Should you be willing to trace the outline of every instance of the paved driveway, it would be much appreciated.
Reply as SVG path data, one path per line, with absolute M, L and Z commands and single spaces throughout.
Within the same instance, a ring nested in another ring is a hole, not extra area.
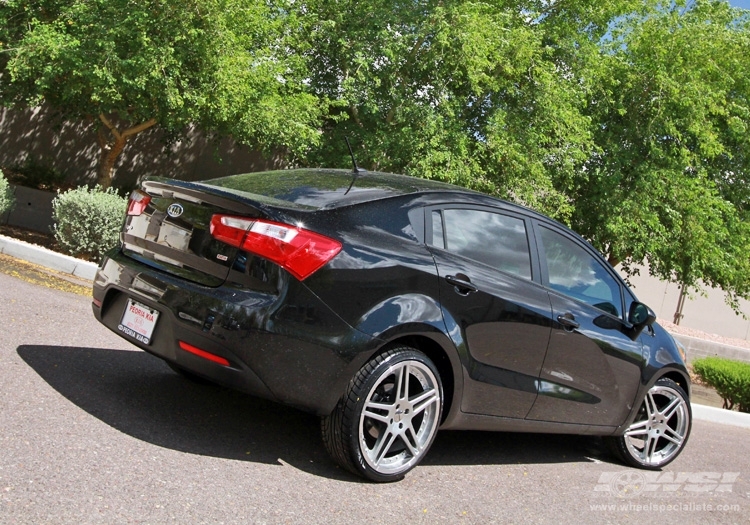
M 87 297 L 49 289 L 0 273 L 0 523 L 520 523 L 601 523 L 605 522 L 746 523 L 750 507 L 750 430 L 696 421 L 687 451 L 663 472 L 652 473 L 626 468 L 611 459 L 598 438 L 469 432 L 441 432 L 425 462 L 400 483 L 377 485 L 362 481 L 336 468 L 323 451 L 316 417 L 224 389 L 193 384 L 172 373 L 161 361 L 135 349 L 94 321 Z

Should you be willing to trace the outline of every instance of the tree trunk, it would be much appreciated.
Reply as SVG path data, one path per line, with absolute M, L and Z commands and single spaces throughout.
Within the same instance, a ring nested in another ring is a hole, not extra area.
M 676 311 L 674 315 L 673 322 L 675 325 L 679 325 L 681 320 L 684 316 L 682 312 L 684 307 L 686 296 L 686 288 L 684 284 L 680 286 L 680 293 L 677 307 Z
M 117 159 L 123 150 L 129 138 L 157 124 L 157 121 L 153 118 L 147 121 L 132 127 L 126 129 L 120 132 L 103 113 L 98 116 L 104 126 L 99 128 L 98 135 L 98 141 L 101 151 L 97 182 L 102 188 L 106 189 L 111 186 L 114 175 L 114 169 Z

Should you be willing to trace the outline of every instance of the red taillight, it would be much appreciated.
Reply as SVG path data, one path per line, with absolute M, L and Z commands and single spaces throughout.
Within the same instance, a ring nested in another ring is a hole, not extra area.
M 127 215 L 132 216 L 137 216 L 141 215 L 149 203 L 151 198 L 148 194 L 140 190 L 136 189 L 130 195 L 128 204 Z
M 257 220 L 241 217 L 222 215 L 213 215 L 210 227 L 211 235 L 218 240 L 268 259 L 283 267 L 298 279 L 303 280 L 320 268 L 338 254 L 342 246 L 338 241 L 301 228 L 265 220 Z
M 188 352 L 213 362 L 220 364 L 224 366 L 229 366 L 230 364 L 228 360 L 220 356 L 211 353 L 196 347 L 187 343 L 183 341 L 179 341 L 179 345 L 181 349 Z

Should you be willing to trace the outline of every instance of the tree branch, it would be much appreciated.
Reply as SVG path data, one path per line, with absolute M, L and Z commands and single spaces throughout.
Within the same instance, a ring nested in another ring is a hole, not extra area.
M 119 131 L 116 128 L 103 113 L 99 113 L 99 118 L 105 126 L 109 129 L 111 133 L 115 136 L 116 140 L 120 140 L 121 138 Z
M 157 120 L 153 118 L 147 121 L 140 124 L 136 126 L 129 128 L 122 132 L 122 136 L 125 138 L 134 135 L 143 131 L 157 124 Z

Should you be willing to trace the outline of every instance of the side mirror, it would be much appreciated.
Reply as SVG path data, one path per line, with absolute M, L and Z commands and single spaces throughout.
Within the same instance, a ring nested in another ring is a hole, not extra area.
M 628 321 L 633 325 L 633 329 L 640 333 L 645 327 L 650 326 L 656 321 L 656 314 L 645 304 L 638 302 L 633 302 L 631 305 L 628 316 Z

